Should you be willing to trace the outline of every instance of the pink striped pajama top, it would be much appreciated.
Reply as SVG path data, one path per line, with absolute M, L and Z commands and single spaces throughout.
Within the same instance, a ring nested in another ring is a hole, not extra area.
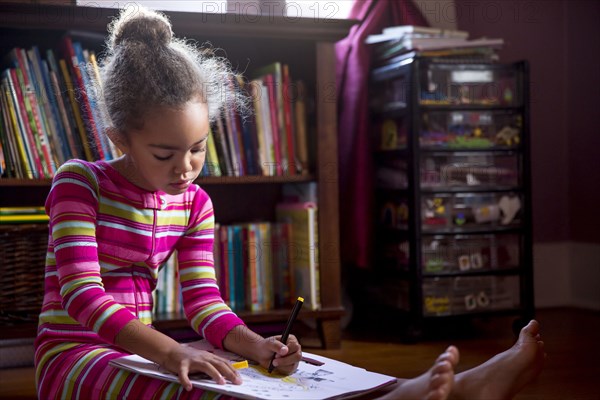
M 184 194 L 173 196 L 160 192 L 148 192 L 132 184 L 104 160 L 93 163 L 73 159 L 62 165 L 55 175 L 45 207 L 50 218 L 50 232 L 45 271 L 45 294 L 39 321 L 35 358 L 37 391 L 40 399 L 65 399 L 126 398 L 130 399 L 215 398 L 212 393 L 204 393 L 195 389 L 187 393 L 180 385 L 152 379 L 111 367 L 107 363 L 112 359 L 128 354 L 114 344 L 116 334 L 132 319 L 137 318 L 145 324 L 151 324 L 152 292 L 156 285 L 159 266 L 177 249 L 179 268 L 185 314 L 193 329 L 216 346 L 222 347 L 222 341 L 231 329 L 243 323 L 222 300 L 216 282 L 212 255 L 214 220 L 212 202 L 206 193 L 196 185 L 192 185 Z

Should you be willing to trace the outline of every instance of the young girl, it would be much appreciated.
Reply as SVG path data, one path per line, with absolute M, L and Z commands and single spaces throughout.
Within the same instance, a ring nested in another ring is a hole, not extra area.
M 241 383 L 240 375 L 225 360 L 210 353 L 183 346 L 151 327 L 152 291 L 156 286 L 159 266 L 176 250 L 186 317 L 195 331 L 216 346 L 237 353 L 266 367 L 275 353 L 274 365 L 279 373 L 290 374 L 296 369 L 301 358 L 301 346 L 292 335 L 285 346 L 278 337 L 264 338 L 249 329 L 222 300 L 216 283 L 212 256 L 214 222 L 213 207 L 209 196 L 194 183 L 204 164 L 210 122 L 216 118 L 225 100 L 237 102 L 236 94 L 228 92 L 230 72 L 226 64 L 173 37 L 170 22 L 160 13 L 139 9 L 133 14 L 123 13 L 109 28 L 108 54 L 101 64 L 103 86 L 101 94 L 109 117 L 107 134 L 124 155 L 120 159 L 92 163 L 79 160 L 67 161 L 56 173 L 46 205 L 50 220 L 50 233 L 45 274 L 45 296 L 40 316 L 35 356 L 37 392 L 40 399 L 68 399 L 125 398 L 134 399 L 219 397 L 193 388 L 187 374 L 204 371 L 218 383 Z M 455 382 L 453 371 L 458 359 L 458 351 L 451 346 L 422 377 L 402 382 L 389 398 L 445 399 L 452 389 L 461 399 L 481 393 L 481 378 L 525 357 L 516 355 L 481 367 Z M 134 353 L 153 361 L 179 376 L 180 384 L 153 379 L 109 366 L 109 360 Z M 537 327 L 533 326 L 523 337 L 538 347 Z M 530 371 L 533 362 L 522 362 Z
M 223 301 L 216 284 L 212 254 L 214 219 L 212 203 L 206 193 L 193 183 L 204 165 L 210 121 L 217 116 L 224 100 L 237 98 L 224 92 L 230 72 L 224 62 L 204 55 L 193 47 L 173 38 L 169 22 L 160 14 L 138 9 L 135 14 L 124 14 L 111 25 L 107 57 L 102 62 L 103 96 L 110 119 L 107 134 L 124 155 L 111 162 L 100 161 L 93 163 L 77 160 L 68 161 L 56 172 L 46 206 L 50 219 L 50 234 L 45 277 L 45 298 L 40 316 L 35 358 L 37 390 L 40 398 L 120 398 L 142 399 L 167 397 L 198 398 L 203 393 L 191 390 L 188 373 L 202 371 L 219 383 L 241 383 L 239 375 L 226 361 L 207 352 L 184 347 L 151 327 L 152 290 L 156 287 L 158 268 L 173 252 L 177 251 L 185 314 L 195 331 L 214 345 L 235 352 L 267 368 L 275 352 L 274 365 L 280 373 L 288 374 L 295 370 L 301 357 L 300 345 L 292 335 L 285 346 L 275 338 L 264 338 L 248 329 Z M 138 354 L 179 375 L 181 385 L 149 379 L 108 366 L 110 360 L 130 353 Z

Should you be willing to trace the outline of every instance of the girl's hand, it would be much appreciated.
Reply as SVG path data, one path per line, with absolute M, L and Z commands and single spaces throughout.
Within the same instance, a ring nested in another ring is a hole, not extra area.
M 292 374 L 297 368 L 302 356 L 301 347 L 296 337 L 292 335 L 289 336 L 285 346 L 281 341 L 281 336 L 279 335 L 264 339 L 261 345 L 261 357 L 258 361 L 262 367 L 268 368 L 274 352 L 276 357 L 273 361 L 273 365 L 277 371 L 283 374 L 288 375 Z
M 188 375 L 195 372 L 202 372 L 207 374 L 218 384 L 225 384 L 227 380 L 235 384 L 241 384 L 242 380 L 239 374 L 231 365 L 228 360 L 213 354 L 209 352 L 182 345 L 173 348 L 168 354 L 163 366 L 168 370 L 178 375 L 180 382 L 186 390 L 191 391 L 192 385 Z

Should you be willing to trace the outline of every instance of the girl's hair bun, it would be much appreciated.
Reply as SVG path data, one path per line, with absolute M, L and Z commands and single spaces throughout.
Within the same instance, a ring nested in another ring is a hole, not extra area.
M 121 44 L 126 41 L 133 41 L 147 44 L 151 46 L 155 46 L 160 45 L 164 46 L 169 45 L 173 37 L 171 25 L 168 19 L 164 14 L 146 9 L 146 8 L 131 5 L 122 10 L 118 18 L 111 23 L 109 29 L 109 43 L 112 48 Z

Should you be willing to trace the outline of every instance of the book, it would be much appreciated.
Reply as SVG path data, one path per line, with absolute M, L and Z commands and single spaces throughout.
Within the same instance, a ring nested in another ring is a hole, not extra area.
M 12 96 L 12 104 L 9 105 L 16 111 L 16 118 L 18 123 L 16 132 L 20 134 L 23 145 L 28 157 L 30 167 L 35 178 L 39 179 L 44 177 L 44 173 L 40 159 L 41 149 L 38 142 L 36 142 L 36 138 L 33 134 L 25 104 L 25 100 L 21 92 L 18 76 L 18 69 L 11 69 L 6 71 L 8 74 L 8 83 Z
M 268 94 L 269 104 L 271 111 L 271 126 L 274 138 L 274 143 L 277 147 L 275 147 L 277 162 L 281 164 L 277 166 L 278 175 L 286 175 L 290 174 L 293 168 L 290 168 L 291 162 L 293 155 L 289 153 L 288 139 L 292 133 L 288 131 L 286 123 L 284 100 L 284 88 L 283 67 L 280 62 L 276 62 L 258 69 L 255 78 L 263 80 L 268 89 Z
M 311 310 L 320 310 L 319 271 L 317 205 L 312 202 L 296 202 L 294 203 L 279 203 L 276 207 L 276 214 L 278 222 L 291 223 L 291 235 L 289 248 L 291 268 L 294 285 L 292 297 L 305 297 L 305 307 Z
M 370 35 L 366 38 L 365 43 L 370 44 L 379 43 L 401 38 L 408 35 L 421 36 L 431 36 L 467 39 L 469 35 L 467 31 L 445 29 L 430 27 L 426 27 L 410 25 L 397 26 L 387 27 L 383 29 L 382 33 L 378 34 Z
M 448 38 L 444 38 L 430 39 L 426 38 L 420 39 L 417 38 L 413 39 L 402 40 L 379 55 L 379 60 L 387 60 L 388 63 L 405 54 L 411 52 L 416 51 L 419 55 L 424 56 L 426 52 L 455 50 L 474 49 L 500 49 L 503 45 L 503 39 L 495 38 L 483 38 L 469 41 L 460 39 Z
M 234 166 L 230 153 L 227 136 L 220 116 L 216 121 L 213 127 L 210 128 L 210 134 L 214 135 L 215 144 L 217 153 L 217 157 L 219 162 L 220 168 L 222 175 L 229 176 L 235 176 Z
M 206 158 L 205 165 L 208 170 L 210 176 L 220 177 L 222 174 L 216 147 L 214 136 L 209 126 L 209 134 L 207 140 L 207 153 Z
M 278 120 L 277 100 L 275 87 L 276 83 L 272 74 L 267 74 L 263 79 L 267 92 L 263 105 L 268 113 L 268 118 L 270 118 L 270 131 L 272 135 L 272 140 L 274 153 L 275 171 L 274 175 L 279 176 L 283 175 L 283 167 L 287 162 L 285 155 L 281 150 L 286 148 L 281 143 L 282 139 L 280 127 Z
M 277 168 L 280 164 L 278 160 L 280 159 L 279 154 L 278 145 L 275 140 L 269 103 L 269 91 L 264 79 L 257 81 L 260 85 L 260 95 L 259 93 L 260 110 L 262 125 L 262 134 L 266 157 L 263 166 L 263 174 L 269 176 L 274 176 L 278 175 Z
M 296 86 L 297 91 L 294 106 L 294 123 L 295 141 L 299 166 L 302 174 L 308 174 L 309 170 L 309 161 L 308 138 L 307 123 L 306 100 L 306 88 L 303 81 L 297 81 Z
M 16 74 L 15 82 L 20 88 L 22 99 L 26 111 L 24 115 L 28 115 L 29 125 L 39 153 L 39 158 L 41 165 L 40 176 L 48 178 L 52 176 L 55 169 L 50 152 L 49 140 L 45 129 L 44 118 L 38 103 L 36 91 L 36 85 L 32 78 L 30 67 L 25 50 L 20 48 L 16 48 L 11 52 L 14 62 Z
M 69 158 L 83 158 L 83 148 L 77 135 L 77 126 L 67 93 L 68 89 L 64 80 L 61 70 L 54 54 L 53 50 L 49 49 L 46 53 L 46 57 L 47 61 L 54 94 L 57 102 L 68 146 L 68 150 Z
M 86 85 L 87 79 L 84 71 L 80 66 L 85 66 L 85 62 L 80 54 L 80 44 L 76 42 L 74 43 L 69 36 L 64 36 L 62 41 L 63 51 L 67 60 L 67 64 L 71 73 L 72 73 L 75 92 L 77 96 L 77 101 L 82 118 L 82 121 L 90 149 L 94 159 L 105 159 L 104 150 L 100 142 L 100 138 L 94 118 L 92 108 L 92 100 L 87 94 L 88 89 Z
M 65 161 L 62 149 L 62 144 L 58 136 L 58 130 L 55 115 L 47 91 L 46 81 L 42 72 L 43 66 L 37 45 L 33 47 L 25 53 L 27 57 L 24 62 L 29 61 L 30 71 L 30 80 L 35 92 L 35 97 L 37 98 L 38 110 L 40 117 L 40 122 L 41 126 L 45 132 L 46 138 L 49 148 L 49 157 L 52 168 L 50 172 L 54 173 L 58 165 Z
M 282 84 L 283 106 L 283 111 L 285 127 L 288 159 L 288 172 L 290 175 L 294 175 L 299 171 L 300 167 L 297 163 L 298 158 L 296 154 L 295 134 L 293 125 L 292 100 L 290 89 L 291 79 L 288 65 L 284 64 L 282 67 Z
M 246 234 L 245 251 L 247 266 L 245 277 L 246 285 L 246 308 L 253 312 L 264 311 L 264 304 L 261 300 L 261 292 L 264 287 L 261 284 L 260 267 L 259 269 L 257 259 L 259 252 L 258 248 L 259 244 L 257 238 L 257 228 L 256 224 L 248 224 L 245 228 Z
M 9 80 L 10 74 L 6 70 L 3 75 L 1 84 L 2 90 L 0 102 L 6 135 L 9 146 L 11 157 L 14 162 L 12 165 L 15 177 L 26 178 L 34 178 L 33 171 L 30 162 L 28 153 L 25 148 L 25 144 L 19 130 L 19 123 L 17 119 L 16 112 L 10 87 Z
M 287 223 L 276 223 L 271 226 L 272 234 L 271 244 L 272 250 L 272 263 L 274 267 L 270 269 L 271 274 L 269 276 L 272 282 L 272 289 L 274 306 L 278 308 L 290 306 L 294 301 L 291 291 L 293 287 L 292 272 L 290 268 L 290 253 L 289 249 L 290 245 L 291 228 L 291 224 Z
M 298 368 L 293 374 L 286 376 L 275 373 L 269 374 L 263 367 L 250 363 L 249 367 L 238 370 L 244 382 L 240 385 L 235 385 L 229 382 L 223 385 L 217 384 L 204 374 L 190 374 L 190 379 L 193 387 L 222 394 L 241 399 L 252 399 L 287 400 L 292 399 L 317 400 L 350 398 L 360 394 L 365 394 L 397 382 L 395 377 L 372 372 L 352 365 L 319 355 L 303 352 L 303 360 L 299 364 Z M 112 366 L 143 375 L 171 382 L 178 382 L 178 377 L 155 363 L 137 355 L 131 355 L 114 359 L 109 362 Z M 243 359 L 236 354 L 215 348 L 205 340 L 183 344 L 196 349 L 208 351 L 233 362 L 238 362 Z
M 248 85 L 248 90 L 252 99 L 254 110 L 255 132 L 257 144 L 257 161 L 260 175 L 269 176 L 269 161 L 267 143 L 265 122 L 263 120 L 263 112 L 260 97 L 262 95 L 261 88 L 261 82 L 258 80 L 253 80 Z
M 400 25 L 396 26 L 385 27 L 383 30 L 384 33 L 393 34 L 404 34 L 408 33 L 415 34 L 421 34 L 436 35 L 454 37 L 468 37 L 468 31 L 447 29 L 432 27 L 428 27 L 412 25 Z
M 78 102 L 75 96 L 75 85 L 74 85 L 69 72 L 66 61 L 63 59 L 59 59 L 59 65 L 61 70 L 69 100 L 72 112 L 79 134 L 81 146 L 83 147 L 83 152 L 87 161 L 94 161 L 94 156 L 91 150 L 83 120 L 79 109 Z

